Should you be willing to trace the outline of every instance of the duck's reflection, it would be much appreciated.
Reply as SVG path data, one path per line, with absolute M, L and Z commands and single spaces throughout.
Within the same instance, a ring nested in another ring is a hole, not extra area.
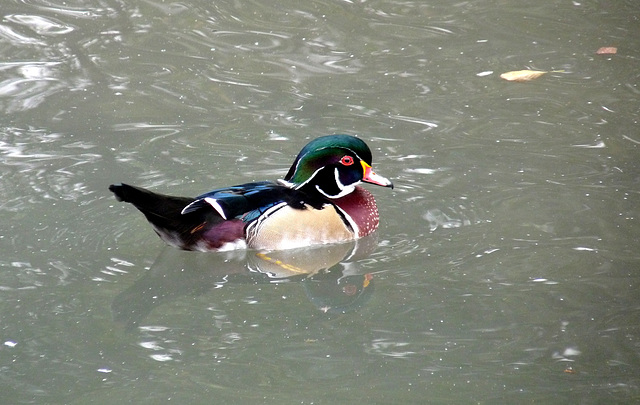
M 163 250 L 149 270 L 133 285 L 115 298 L 112 307 L 116 321 L 130 328 L 136 327 L 156 307 L 186 295 L 201 295 L 230 283 L 249 283 L 254 284 L 288 282 L 299 282 L 309 299 L 319 310 L 329 313 L 344 313 L 356 310 L 364 305 L 373 292 L 372 275 L 362 271 L 357 261 L 370 255 L 378 244 L 374 235 L 351 243 L 264 253 L 253 251 L 238 251 L 223 253 L 201 254 L 169 248 Z

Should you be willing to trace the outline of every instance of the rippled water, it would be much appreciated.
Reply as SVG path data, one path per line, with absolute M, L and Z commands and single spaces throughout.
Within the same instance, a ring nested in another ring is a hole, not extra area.
M 13 0 L 0 11 L 0 223 L 0 387 L 3 403 L 368 403 L 632 403 L 640 397 L 639 198 L 640 7 L 633 1 L 474 2 L 414 1 L 209 2 Z M 383 220 L 375 237 L 356 244 L 261 256 L 253 252 L 194 254 L 166 248 L 134 208 L 117 203 L 105 188 L 121 180 L 177 195 L 196 195 L 215 187 L 281 177 L 307 139 L 330 133 L 359 134 L 372 146 L 376 171 L 394 180 L 395 190 L 373 188 Z M 551 72 L 526 84 L 500 80 L 502 72 L 532 68 Z M 596 55 L 602 46 L 617 46 L 615 55 Z M 300 272 L 321 270 L 311 279 Z

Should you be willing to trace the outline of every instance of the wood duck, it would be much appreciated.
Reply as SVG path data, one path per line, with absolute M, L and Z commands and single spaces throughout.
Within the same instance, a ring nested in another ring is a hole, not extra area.
M 248 248 L 263 250 L 282 250 L 320 244 L 337 243 L 361 238 L 375 231 L 379 223 L 379 214 L 372 194 L 357 184 L 363 182 L 393 188 L 392 182 L 372 171 L 372 153 L 364 141 L 351 135 L 330 135 L 314 139 L 301 150 L 284 178 L 275 182 L 268 181 L 248 183 L 214 190 L 194 198 L 170 196 L 155 193 L 145 189 L 124 184 L 110 185 L 109 189 L 119 201 L 131 203 L 144 214 L 157 233 L 166 243 L 185 250 L 214 251 Z

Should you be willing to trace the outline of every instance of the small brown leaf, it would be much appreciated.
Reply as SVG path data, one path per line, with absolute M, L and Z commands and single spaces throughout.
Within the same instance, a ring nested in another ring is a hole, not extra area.
M 549 72 L 546 71 L 525 70 L 521 70 L 517 71 L 512 71 L 501 74 L 500 77 L 505 80 L 509 81 L 524 82 L 532 80 L 537 78 Z
M 600 47 L 596 52 L 596 54 L 607 55 L 616 54 L 617 52 L 617 47 Z

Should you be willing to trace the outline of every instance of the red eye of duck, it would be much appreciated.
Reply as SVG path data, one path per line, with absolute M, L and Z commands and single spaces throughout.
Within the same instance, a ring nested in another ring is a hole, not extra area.
M 340 163 L 344 165 L 345 166 L 349 166 L 353 164 L 354 163 L 354 159 L 350 156 L 346 155 L 341 158 Z

